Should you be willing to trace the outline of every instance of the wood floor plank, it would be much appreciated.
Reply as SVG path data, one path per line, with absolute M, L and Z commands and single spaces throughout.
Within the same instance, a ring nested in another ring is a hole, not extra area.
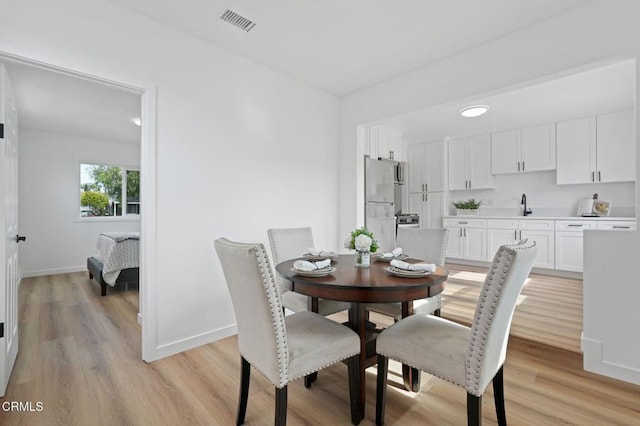
M 136 289 L 110 291 L 106 297 L 99 297 L 99 287 L 88 280 L 85 273 L 24 279 L 20 287 L 20 352 L 6 395 L 1 401 L 40 401 L 45 405 L 42 412 L 0 411 L 0 425 L 227 425 L 234 424 L 240 373 L 240 360 L 235 336 L 148 364 L 142 361 L 140 327 L 136 321 L 138 293 Z M 513 425 L 640 425 L 640 387 L 582 371 L 582 355 L 575 350 L 574 328 L 581 328 L 581 286 L 574 280 L 534 275 L 523 293 L 526 297 L 516 311 L 505 368 L 505 396 L 508 421 Z M 466 391 L 454 385 L 424 373 L 420 393 L 407 392 L 403 387 L 400 364 L 390 362 L 386 425 L 466 425 Z M 345 364 L 336 364 L 321 371 L 311 389 L 305 389 L 301 379 L 289 385 L 288 425 L 350 425 L 347 373 Z M 485 278 L 481 268 L 458 271 L 451 266 L 452 275 L 456 276 L 447 287 L 443 314 L 469 321 L 472 317 L 479 286 Z M 252 373 L 246 425 L 269 425 L 273 423 L 274 389 L 255 369 Z M 367 370 L 367 402 L 362 425 L 373 425 L 375 416 L 375 367 Z M 482 399 L 484 425 L 497 425 L 491 385 Z M 388 317 L 372 313 L 371 320 L 387 326 L 394 322 Z M 555 327 L 553 322 L 568 322 L 568 327 Z M 345 313 L 330 317 L 340 321 Z

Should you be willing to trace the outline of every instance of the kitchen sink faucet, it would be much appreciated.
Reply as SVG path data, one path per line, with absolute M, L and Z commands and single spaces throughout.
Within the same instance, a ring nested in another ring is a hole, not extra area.
M 521 205 L 525 206 L 523 208 L 523 216 L 527 216 L 531 214 L 532 214 L 532 210 L 529 208 L 527 208 L 527 203 L 526 194 L 522 193 Z

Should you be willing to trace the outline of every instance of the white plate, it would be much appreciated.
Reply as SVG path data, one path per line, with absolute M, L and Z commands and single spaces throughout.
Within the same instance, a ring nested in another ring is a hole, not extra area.
M 385 262 L 389 263 L 393 260 L 403 260 L 408 258 L 409 256 L 405 254 L 401 254 L 397 256 L 389 258 L 386 258 L 381 255 L 383 254 L 373 254 L 372 257 L 374 257 L 375 261 Z
M 397 276 L 404 277 L 413 278 L 417 278 L 426 276 L 430 274 L 428 271 L 415 271 L 405 270 L 391 266 L 386 269 L 386 270 L 392 274 Z
M 329 259 L 333 260 L 337 258 L 337 254 L 334 252 L 325 252 L 321 255 L 313 255 L 309 253 L 305 253 L 302 257 L 306 260 L 313 261 L 319 261 Z
M 315 270 L 307 271 L 302 271 L 291 267 L 291 271 L 296 273 L 298 275 L 310 277 L 320 277 L 328 275 L 336 271 L 336 268 L 331 266 L 327 266 L 327 267 Z

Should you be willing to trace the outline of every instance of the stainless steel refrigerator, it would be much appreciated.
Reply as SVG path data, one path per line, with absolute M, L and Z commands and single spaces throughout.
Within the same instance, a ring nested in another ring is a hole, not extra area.
M 379 251 L 385 252 L 393 250 L 395 246 L 395 216 L 394 187 L 396 180 L 397 162 L 388 160 L 379 160 L 365 157 L 365 225 L 373 234 L 379 245 Z

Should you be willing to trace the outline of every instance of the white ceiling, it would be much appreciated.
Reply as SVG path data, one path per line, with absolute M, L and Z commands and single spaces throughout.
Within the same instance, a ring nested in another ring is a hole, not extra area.
M 584 4 L 589 0 L 400 0 L 278 0 L 183 0 L 179 2 L 150 0 L 108 0 L 153 18 L 231 52 L 280 71 L 337 95 L 344 95 L 472 48 Z M 387 119 L 380 123 L 400 129 L 408 140 L 434 140 L 442 137 L 478 133 L 556 120 L 563 116 L 594 113 L 633 105 L 635 75 L 632 61 L 624 65 L 611 66 L 556 81 L 480 99 L 466 100 L 492 105 L 487 116 L 472 120 L 460 118 L 456 113 L 463 103 L 444 105 Z M 21 127 L 120 142 L 139 143 L 141 130 L 130 121 L 140 115 L 140 96 L 115 87 L 19 63 L 6 62 L 16 92 Z M 248 33 L 218 19 L 227 7 L 255 21 L 257 25 Z
M 19 128 L 65 134 L 85 138 L 115 142 L 140 144 L 140 127 L 133 123 L 132 118 L 140 118 L 141 106 L 141 99 L 140 95 L 105 84 L 22 63 L 0 58 L 6 66 L 14 90 L 19 113 Z
M 340 96 L 356 91 L 483 44 L 568 11 L 592 0 L 313 0 L 192 0 L 170 1 L 146 0 L 109 0 L 207 42 Z M 247 33 L 219 19 L 227 8 L 255 22 L 256 26 Z
M 468 136 L 583 117 L 600 113 L 612 112 L 635 107 L 635 59 L 616 63 L 538 83 L 501 93 L 423 109 L 369 124 L 383 125 L 400 131 L 407 142 L 425 142 L 451 137 Z M 474 118 L 464 118 L 457 113 L 462 107 L 479 104 L 491 106 L 485 115 Z

